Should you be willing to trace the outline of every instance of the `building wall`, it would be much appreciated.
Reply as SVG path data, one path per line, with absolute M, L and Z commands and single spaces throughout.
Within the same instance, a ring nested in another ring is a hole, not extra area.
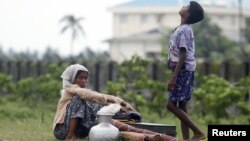
M 110 50 L 111 58 L 117 62 L 121 62 L 125 59 L 129 59 L 136 54 L 144 58 L 153 57 L 149 55 L 160 53 L 162 48 L 158 40 L 147 40 L 149 39 L 141 40 L 133 41 L 133 42 L 126 40 L 126 36 L 128 38 L 132 36 L 160 26 L 160 25 L 169 29 L 173 29 L 180 24 L 180 17 L 178 12 L 181 7 L 178 6 L 174 7 L 150 7 L 136 8 L 138 7 L 128 8 L 121 7 L 110 9 L 113 13 L 113 38 L 121 37 L 125 40 L 119 40 L 119 42 L 113 41 L 110 42 Z M 237 41 L 239 40 L 239 13 L 237 8 L 233 7 L 229 8 L 220 6 L 220 7 L 205 6 L 204 8 L 206 15 L 210 17 L 211 22 L 219 26 L 222 30 L 222 34 L 223 34 L 230 39 Z M 244 29 L 244 17 L 250 17 L 250 9 L 244 9 L 243 14 L 242 26 Z
M 114 9 L 113 12 L 114 12 L 113 17 L 113 36 L 116 37 L 122 37 L 131 35 L 145 31 L 156 27 L 160 25 L 164 25 L 164 26 L 173 28 L 174 27 L 178 25 L 180 19 L 177 13 L 178 13 L 177 7 L 173 8 L 173 7 L 168 9 L 164 8 L 132 8 L 126 9 L 128 8 Z M 142 19 L 143 16 L 147 15 L 147 18 L 144 22 Z M 161 19 L 159 22 L 159 17 L 161 17 Z
M 162 25 L 170 29 L 178 26 L 180 22 L 180 18 L 178 14 L 179 7 L 163 8 L 129 8 L 113 9 L 114 14 L 113 21 L 113 37 L 123 37 L 142 32 L 155 27 L 159 25 Z M 225 36 L 229 37 L 231 39 L 237 40 L 238 38 L 239 25 L 238 10 L 236 9 L 224 7 L 204 7 L 205 12 L 210 18 L 212 23 L 217 24 L 222 30 Z M 244 11 L 244 17 L 250 17 L 250 10 L 248 11 Z M 141 17 L 144 15 L 147 15 L 147 20 L 142 21 Z M 159 23 L 158 19 L 159 15 L 162 17 Z M 244 19 L 242 23 L 243 28 L 244 26 Z M 121 20 L 125 18 L 127 20 Z
M 113 60 L 120 63 L 121 62 L 125 60 L 130 60 L 133 55 L 137 55 L 142 57 L 146 57 L 144 56 L 145 54 L 144 47 L 142 43 L 138 42 L 112 42 L 110 46 L 111 46 L 110 51 L 111 58 L 113 58 Z
M 110 54 L 112 59 L 113 57 L 113 60 L 119 63 L 125 60 L 127 60 L 131 59 L 133 55 L 137 55 L 145 59 L 154 59 L 152 55 L 156 54 L 160 55 L 159 54 L 161 50 L 161 47 L 159 43 L 154 41 L 147 41 L 143 42 L 135 41 L 115 41 L 110 43 Z

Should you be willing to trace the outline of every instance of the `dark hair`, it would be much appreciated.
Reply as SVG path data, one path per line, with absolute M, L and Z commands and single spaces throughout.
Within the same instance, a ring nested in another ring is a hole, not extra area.
M 76 79 L 80 74 L 81 73 L 83 72 L 88 73 L 87 71 L 79 70 L 78 70 L 76 75 L 75 78 Z
M 203 21 L 204 15 L 204 11 L 201 5 L 198 3 L 194 1 L 190 1 L 189 10 L 190 15 L 188 17 L 186 22 L 189 24 L 193 24 L 201 21 L 202 19 Z

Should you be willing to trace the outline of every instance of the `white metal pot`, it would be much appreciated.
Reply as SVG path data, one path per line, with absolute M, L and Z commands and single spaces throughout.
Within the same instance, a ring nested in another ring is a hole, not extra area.
M 89 141 L 119 141 L 120 137 L 119 131 L 118 128 L 117 128 L 111 124 L 111 122 L 112 116 L 115 114 L 98 114 L 98 116 L 99 124 L 92 127 L 89 133 Z

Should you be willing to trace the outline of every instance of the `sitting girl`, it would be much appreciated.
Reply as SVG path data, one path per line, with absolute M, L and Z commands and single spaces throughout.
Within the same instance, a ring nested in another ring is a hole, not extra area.
M 68 139 L 73 140 L 81 138 L 87 137 L 91 128 L 96 124 L 96 116 L 97 112 L 102 106 L 107 105 L 112 103 L 116 103 L 120 104 L 123 110 L 134 110 L 131 106 L 121 98 L 106 94 L 99 93 L 95 91 L 85 88 L 88 80 L 88 70 L 84 66 L 77 64 L 68 66 L 65 71 L 62 73 L 61 77 L 63 80 L 63 88 L 61 92 L 61 97 L 58 103 L 53 126 L 54 134 L 57 139 L 62 140 Z M 153 135 L 160 135 L 157 133 L 147 130 L 135 128 L 124 123 L 112 119 L 112 124 L 117 127 L 121 131 L 127 131 L 132 132 L 143 133 Z M 170 141 L 175 140 L 175 138 L 167 135 L 162 135 L 162 139 L 165 141 Z

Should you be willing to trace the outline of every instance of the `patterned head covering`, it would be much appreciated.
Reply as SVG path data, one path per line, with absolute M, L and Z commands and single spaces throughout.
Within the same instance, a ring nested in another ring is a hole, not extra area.
M 88 72 L 88 69 L 82 65 L 78 64 L 74 64 L 72 65 L 71 65 L 65 69 L 66 70 L 62 73 L 61 77 L 63 80 L 63 89 L 65 89 L 67 87 L 71 86 L 73 83 L 77 73 L 80 70 L 86 72 Z

